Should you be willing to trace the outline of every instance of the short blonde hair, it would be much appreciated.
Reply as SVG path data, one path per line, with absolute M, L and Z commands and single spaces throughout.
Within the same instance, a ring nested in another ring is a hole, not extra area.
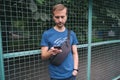
M 53 7 L 52 12 L 54 15 L 54 11 L 60 11 L 64 9 L 66 9 L 66 15 L 67 13 L 67 7 L 62 4 L 58 4 L 54 6 Z

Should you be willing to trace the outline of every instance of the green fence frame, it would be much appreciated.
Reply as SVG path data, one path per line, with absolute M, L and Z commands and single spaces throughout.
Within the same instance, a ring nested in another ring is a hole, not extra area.
M 3 57 L 4 58 L 3 56 L 2 47 L 2 36 L 1 31 L 2 33 L 1 28 L 0 26 L 0 80 L 5 80 L 4 67 Z M 1 23 L 0 21 L 0 25 L 1 27 Z
M 97 46 L 105 44 L 119 43 L 120 41 L 120 40 L 115 40 L 100 42 L 94 43 L 90 42 L 92 41 L 92 0 L 89 0 L 89 6 L 88 10 L 89 8 L 88 13 L 89 13 L 88 18 L 88 44 L 84 44 L 76 46 L 79 48 L 88 47 L 88 51 L 87 62 L 87 80 L 91 80 L 91 73 L 90 75 L 91 71 L 91 47 L 93 46 Z M 0 80 L 5 80 L 4 68 L 4 64 L 3 59 L 8 58 L 16 57 L 21 56 L 32 55 L 36 54 L 40 54 L 41 51 L 39 50 L 26 51 L 22 52 L 10 53 L 9 54 L 7 53 L 3 54 L 2 49 L 2 37 L 1 32 L 2 32 L 0 28 Z M 117 77 L 112 80 L 118 80 L 116 79 L 120 78 L 119 74 L 118 77 Z
M 111 80 L 116 80 L 120 79 L 120 74 L 119 76 Z
M 89 0 L 88 7 L 89 7 L 88 10 L 88 50 L 87 63 L 87 80 L 90 80 L 91 78 L 90 74 L 91 72 L 91 49 L 92 35 L 92 0 Z

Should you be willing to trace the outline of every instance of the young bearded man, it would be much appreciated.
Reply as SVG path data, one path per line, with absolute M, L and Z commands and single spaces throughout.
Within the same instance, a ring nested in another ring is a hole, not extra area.
M 55 48 L 54 46 L 61 46 L 61 45 L 65 40 L 66 42 L 68 31 L 68 30 L 65 26 L 65 24 L 67 20 L 67 15 L 68 17 L 67 12 L 67 7 L 62 4 L 58 4 L 54 6 L 53 7 L 53 11 L 52 9 L 53 15 L 53 19 L 55 23 L 55 26 L 48 30 L 43 33 L 41 41 L 41 58 L 44 60 L 48 59 L 48 61 L 51 57 L 51 56 L 59 54 L 63 51 L 60 49 Z M 58 66 L 56 66 L 50 63 L 49 66 L 50 79 L 53 80 L 76 80 L 76 77 L 78 73 L 78 56 L 77 47 L 78 41 L 75 33 L 71 30 L 70 35 L 70 40 L 71 50 L 63 62 Z

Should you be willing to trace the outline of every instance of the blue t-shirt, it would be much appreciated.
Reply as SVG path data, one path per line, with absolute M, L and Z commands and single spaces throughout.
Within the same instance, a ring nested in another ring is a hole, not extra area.
M 68 55 L 66 59 L 64 61 L 60 66 L 55 66 L 51 64 L 49 66 L 50 77 L 53 78 L 62 79 L 67 78 L 71 76 L 72 76 L 72 72 L 74 67 L 74 63 L 72 54 L 72 50 Z M 48 30 L 43 33 L 41 41 L 41 46 L 48 46 L 49 48 L 49 49 L 54 46 L 60 46 L 67 38 L 68 31 L 66 28 L 65 31 L 61 32 L 56 31 L 54 28 L 52 28 Z M 70 38 L 70 42 L 71 46 L 74 45 L 78 44 L 78 39 L 77 41 L 76 34 L 72 31 L 71 30 Z

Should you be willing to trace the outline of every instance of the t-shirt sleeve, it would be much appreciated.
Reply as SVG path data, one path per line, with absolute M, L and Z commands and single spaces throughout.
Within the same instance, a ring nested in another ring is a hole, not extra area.
M 78 43 L 77 37 L 75 33 L 72 31 L 72 35 L 73 39 L 72 45 L 77 45 Z
M 40 46 L 48 46 L 48 44 L 47 35 L 45 31 L 42 36 Z

